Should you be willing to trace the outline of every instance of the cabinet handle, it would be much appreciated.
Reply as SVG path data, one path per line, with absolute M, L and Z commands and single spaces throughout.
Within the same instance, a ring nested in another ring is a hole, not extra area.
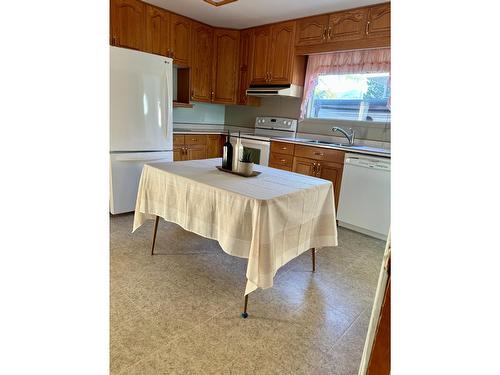
M 370 21 L 367 21 L 365 29 L 365 34 L 368 35 L 369 33 L 369 29 Z
M 288 148 L 286 147 L 281 147 L 281 150 L 286 150 Z
M 282 164 L 283 163 L 286 163 L 286 159 L 281 159 Z
M 325 27 L 322 34 L 322 39 L 325 40 L 326 38 L 327 31 L 326 27 Z
M 330 26 L 328 29 L 328 39 L 331 39 L 332 29 Z
M 196 138 L 192 138 L 191 141 L 197 141 L 197 139 Z
M 324 156 L 324 154 L 319 152 L 314 152 L 314 155 L 320 156 Z
M 316 176 L 319 176 L 320 174 L 320 170 L 321 166 L 318 162 L 316 170 Z
M 316 163 L 313 163 L 313 170 L 312 168 L 313 174 L 316 174 Z

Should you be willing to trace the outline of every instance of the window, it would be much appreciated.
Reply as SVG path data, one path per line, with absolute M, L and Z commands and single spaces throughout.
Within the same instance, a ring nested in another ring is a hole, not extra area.
M 330 119 L 383 122 L 390 122 L 390 77 L 389 73 L 360 73 L 356 74 L 320 74 L 307 107 L 307 118 Z

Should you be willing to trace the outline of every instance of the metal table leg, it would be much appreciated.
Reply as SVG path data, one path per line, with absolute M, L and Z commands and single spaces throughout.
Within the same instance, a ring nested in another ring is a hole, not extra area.
M 151 255 L 154 255 L 154 249 L 156 237 L 158 224 L 159 220 L 159 216 L 156 216 L 155 221 L 153 233 L 152 245 L 151 250 Z
M 241 313 L 241 317 L 243 318 L 247 318 L 248 316 L 247 310 L 248 300 L 248 295 L 245 295 L 244 306 L 244 311 L 245 312 Z
M 315 253 L 315 248 L 311 248 L 312 260 L 312 270 L 314 273 L 316 268 Z

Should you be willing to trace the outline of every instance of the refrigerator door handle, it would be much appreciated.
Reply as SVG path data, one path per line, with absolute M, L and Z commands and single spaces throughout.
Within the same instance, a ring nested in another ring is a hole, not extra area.
M 135 156 L 128 154 L 129 155 L 120 156 L 116 156 L 112 159 L 115 161 L 125 162 L 128 161 L 141 161 L 148 162 L 160 160 L 164 160 L 166 159 L 165 155 L 161 156 L 157 156 L 149 157 L 141 155 Z

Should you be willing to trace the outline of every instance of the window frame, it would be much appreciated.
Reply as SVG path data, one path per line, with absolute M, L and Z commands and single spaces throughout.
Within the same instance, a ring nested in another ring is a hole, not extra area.
M 327 118 L 311 117 L 311 111 L 313 111 L 314 96 L 315 86 L 312 91 L 311 97 L 306 106 L 305 115 L 303 120 L 309 122 L 323 123 L 321 122 L 332 124 L 330 123 L 346 124 L 346 123 L 354 125 L 356 124 L 365 126 L 370 124 L 374 127 L 386 126 L 391 124 L 392 115 L 389 107 L 389 121 L 360 120 L 356 120 L 337 118 Z M 388 74 L 389 84 L 390 85 L 391 76 L 390 72 L 380 72 Z M 340 73 L 338 74 L 323 74 L 326 75 L 349 75 L 350 73 L 346 73 L 344 74 Z M 353 74 L 373 74 L 366 71 L 366 73 L 351 73 Z M 389 95 L 387 100 L 391 101 L 390 100 L 391 95 Z

